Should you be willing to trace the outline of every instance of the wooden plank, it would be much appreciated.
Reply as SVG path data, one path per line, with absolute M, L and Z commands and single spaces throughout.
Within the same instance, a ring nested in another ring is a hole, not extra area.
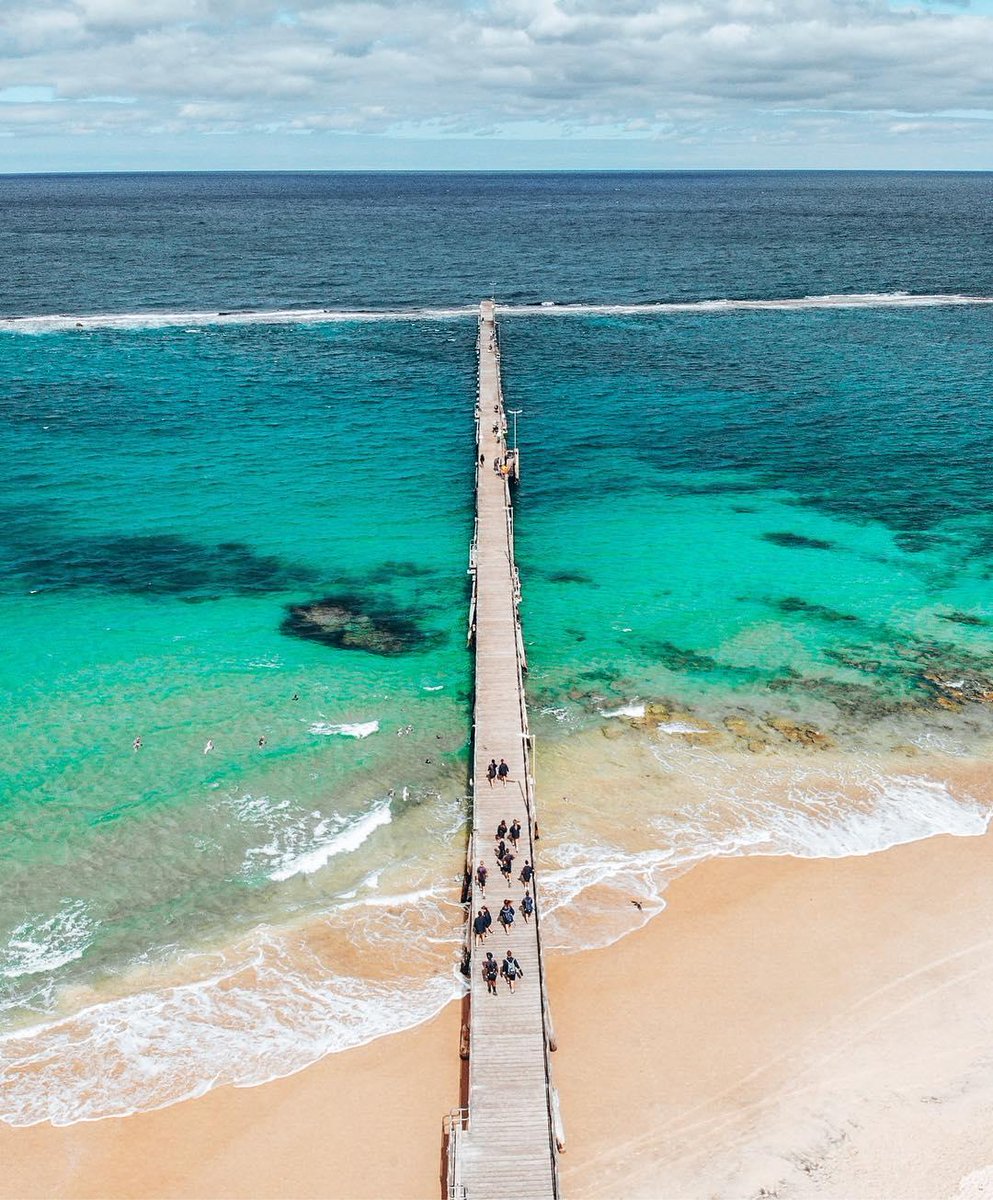
M 490 873 L 485 898 L 474 878 L 469 921 L 485 902 L 495 921 L 486 945 L 472 948 L 471 960 L 468 1128 L 458 1136 L 457 1182 L 470 1200 L 504 1200 L 508 1197 L 548 1200 L 558 1196 L 543 1001 L 538 918 L 524 924 L 519 915 L 508 935 L 495 919 L 505 896 L 518 908 L 524 889 L 517 877 L 525 859 L 537 866 L 532 838 L 533 790 L 527 775 L 527 714 L 522 679 L 523 640 L 518 635 L 518 579 L 514 557 L 510 479 L 493 468 L 503 463 L 508 452 L 499 368 L 499 348 L 493 303 L 484 301 L 480 309 L 476 473 L 475 609 L 474 614 L 475 671 L 472 866 L 484 861 Z M 480 970 L 487 949 L 500 961 L 509 947 L 524 971 L 513 995 L 500 979 L 496 998 L 488 994 Z M 500 820 L 520 820 L 523 830 L 510 885 L 504 882 L 494 855 L 495 831 Z M 508 782 L 487 782 L 486 767 L 492 759 L 508 763 Z M 534 879 L 531 889 L 540 912 L 539 883 Z

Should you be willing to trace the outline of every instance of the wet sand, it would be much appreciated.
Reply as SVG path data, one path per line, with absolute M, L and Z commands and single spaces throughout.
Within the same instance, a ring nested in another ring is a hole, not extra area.
M 549 980 L 560 1049 L 553 1059 L 569 1144 L 560 1166 L 566 1197 L 771 1197 L 973 1198 L 993 1186 L 993 837 L 933 837 L 873 855 L 840 859 L 728 858 L 703 863 L 669 885 L 666 911 L 643 928 L 604 950 L 550 956 Z M 417 1200 L 440 1195 L 441 1117 L 458 1102 L 458 1007 L 451 1004 L 437 1019 L 416 1029 L 334 1056 L 290 1078 L 253 1089 L 226 1088 L 155 1113 L 65 1127 L 0 1128 L 0 1197 L 394 1197 Z

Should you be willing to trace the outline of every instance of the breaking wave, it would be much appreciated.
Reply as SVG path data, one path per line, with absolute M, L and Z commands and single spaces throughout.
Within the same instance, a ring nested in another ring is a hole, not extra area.
M 205 1094 L 218 1085 L 252 1086 L 297 1072 L 326 1055 L 423 1023 L 463 991 L 455 968 L 441 970 L 425 979 L 376 981 L 335 973 L 325 962 L 293 952 L 264 929 L 257 936 L 251 957 L 196 982 L 146 991 L 94 1005 L 70 1017 L 6 1035 L 1 1042 L 8 1065 L 17 1064 L 0 1082 L 0 1119 L 18 1127 L 47 1122 L 60 1125 L 151 1110 Z
M 28 334 L 58 333 L 66 331 L 180 329 L 192 334 L 205 327 L 259 325 L 323 324 L 349 322 L 434 320 L 444 321 L 474 318 L 478 312 L 477 306 L 419 307 L 377 311 L 324 308 L 29 315 L 0 316 L 0 332 Z M 993 296 L 946 293 L 918 294 L 896 291 L 881 293 L 845 293 L 764 299 L 738 298 L 622 303 L 558 303 L 551 300 L 533 304 L 497 304 L 498 315 L 586 315 L 699 314 L 741 311 L 790 311 L 816 309 L 871 308 L 904 308 L 993 305 Z

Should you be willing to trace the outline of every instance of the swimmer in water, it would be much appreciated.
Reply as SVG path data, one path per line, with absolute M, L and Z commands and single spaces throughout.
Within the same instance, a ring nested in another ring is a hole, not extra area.
M 139 751 L 142 747 L 142 739 L 140 735 L 134 739 L 133 745 L 133 749 L 135 752 Z
M 264 735 L 261 735 L 258 740 L 258 744 L 259 748 L 264 748 L 266 743 L 266 739 Z
M 206 754 L 210 753 L 214 748 L 214 744 L 212 739 L 208 739 L 206 743 L 204 748 L 203 753 Z

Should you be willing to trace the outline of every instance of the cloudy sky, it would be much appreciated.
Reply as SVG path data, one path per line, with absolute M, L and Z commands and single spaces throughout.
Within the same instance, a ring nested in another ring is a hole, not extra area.
M 0 171 L 155 169 L 858 167 L 993 168 L 993 0 L 460 0 L 0 0 Z

